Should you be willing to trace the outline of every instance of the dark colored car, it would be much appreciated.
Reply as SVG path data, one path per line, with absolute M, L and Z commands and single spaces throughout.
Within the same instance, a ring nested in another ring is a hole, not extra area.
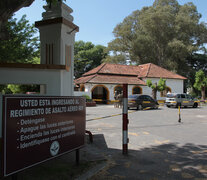
M 158 102 L 148 95 L 140 95 L 136 94 L 134 95 L 130 95 L 128 98 L 128 109 L 132 108 L 136 108 L 137 110 L 141 110 L 148 107 L 152 108 L 157 109 L 159 106 Z

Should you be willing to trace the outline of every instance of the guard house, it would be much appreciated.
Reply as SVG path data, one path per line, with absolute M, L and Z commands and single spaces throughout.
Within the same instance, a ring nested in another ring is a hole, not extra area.
M 122 92 L 122 84 L 127 83 L 128 85 L 128 95 L 133 94 L 141 94 L 152 95 L 152 89 L 147 86 L 146 83 L 147 79 L 151 79 L 153 83 L 158 82 L 161 78 L 166 79 L 167 90 L 161 92 L 157 92 L 157 100 L 164 100 L 166 96 L 167 92 L 183 93 L 185 77 L 179 75 L 158 66 L 151 63 L 147 63 L 149 64 L 145 64 L 137 66 L 128 65 L 112 64 L 102 64 L 99 66 L 86 73 L 81 77 L 75 80 L 75 84 L 79 87 L 78 92 L 74 92 L 77 94 L 86 94 L 96 101 L 108 103 L 114 101 L 114 97 L 116 93 Z

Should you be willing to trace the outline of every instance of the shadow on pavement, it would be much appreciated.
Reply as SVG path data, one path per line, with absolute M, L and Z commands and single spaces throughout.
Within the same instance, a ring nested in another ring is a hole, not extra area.
M 104 168 L 100 171 L 88 179 L 94 180 L 107 179 L 121 179 L 154 180 L 156 179 L 163 180 L 195 179 L 200 180 L 207 180 L 207 146 L 202 145 L 188 144 L 181 146 L 175 143 L 165 144 L 137 150 L 129 150 L 128 155 L 122 155 L 122 149 L 111 149 L 107 147 L 103 134 L 94 135 L 94 143 L 87 145 L 88 151 L 91 151 L 93 157 L 93 151 L 106 158 L 107 162 Z
M 207 180 L 207 146 L 205 145 L 186 144 L 182 147 L 175 143 L 165 144 L 136 150 L 129 149 L 128 155 L 122 155 L 121 147 L 118 149 L 110 148 L 108 147 L 103 134 L 97 134 L 93 136 L 94 140 L 94 143 L 89 143 L 87 135 L 86 138 L 86 146 L 81 151 L 80 166 L 75 166 L 75 156 L 74 152 L 64 155 L 59 158 L 47 162 L 26 170 L 20 173 L 19 172 L 18 180 L 67 180 L 71 179 L 84 180 L 88 179 L 91 180 L 117 180 L 121 179 L 132 180 L 185 180 Z M 11 180 L 11 177 L 1 179 Z M 84 168 L 84 171 L 80 170 Z

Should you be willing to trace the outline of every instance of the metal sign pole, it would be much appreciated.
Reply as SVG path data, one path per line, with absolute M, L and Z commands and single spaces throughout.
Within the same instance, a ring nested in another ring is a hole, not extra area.
M 128 154 L 128 84 L 123 84 L 123 137 L 122 135 L 123 139 L 123 151 L 122 151 L 124 155 Z

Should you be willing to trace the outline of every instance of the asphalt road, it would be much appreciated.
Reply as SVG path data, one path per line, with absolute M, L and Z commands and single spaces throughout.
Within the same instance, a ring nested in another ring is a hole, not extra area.
M 111 157 L 108 160 L 109 164 L 100 172 L 92 177 L 91 179 L 113 179 L 185 179 L 195 179 L 199 180 L 203 179 L 207 179 L 207 110 L 207 106 L 204 106 L 196 108 L 181 108 L 181 123 L 178 122 L 178 109 L 174 108 L 161 107 L 157 110 L 129 111 L 129 121 L 128 132 L 129 142 L 128 146 L 129 150 L 127 157 L 122 155 L 122 110 L 109 105 L 101 106 L 87 108 L 86 125 L 86 129 L 92 132 L 94 136 L 96 146 L 108 157 Z

